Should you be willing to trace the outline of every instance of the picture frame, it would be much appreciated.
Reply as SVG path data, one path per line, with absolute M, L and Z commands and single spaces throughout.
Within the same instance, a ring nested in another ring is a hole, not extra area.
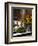
M 5 2 L 5 44 L 9 44 L 22 43 L 26 43 L 33 42 L 37 42 L 37 4 L 27 3 L 13 2 Z

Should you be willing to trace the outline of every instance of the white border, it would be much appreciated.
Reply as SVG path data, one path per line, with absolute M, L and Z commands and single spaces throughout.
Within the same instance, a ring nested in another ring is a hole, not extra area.
M 21 5 L 17 4 L 9 4 L 9 28 L 10 26 L 9 31 L 9 42 L 13 42 L 20 41 L 26 41 L 35 40 L 35 18 L 36 20 L 35 15 L 35 6 L 33 5 L 34 6 L 30 5 L 23 5 L 19 4 Z M 12 29 L 11 24 L 11 7 L 22 7 L 33 8 L 32 13 L 32 36 L 28 36 L 22 37 L 13 37 L 11 40 L 11 27 Z

